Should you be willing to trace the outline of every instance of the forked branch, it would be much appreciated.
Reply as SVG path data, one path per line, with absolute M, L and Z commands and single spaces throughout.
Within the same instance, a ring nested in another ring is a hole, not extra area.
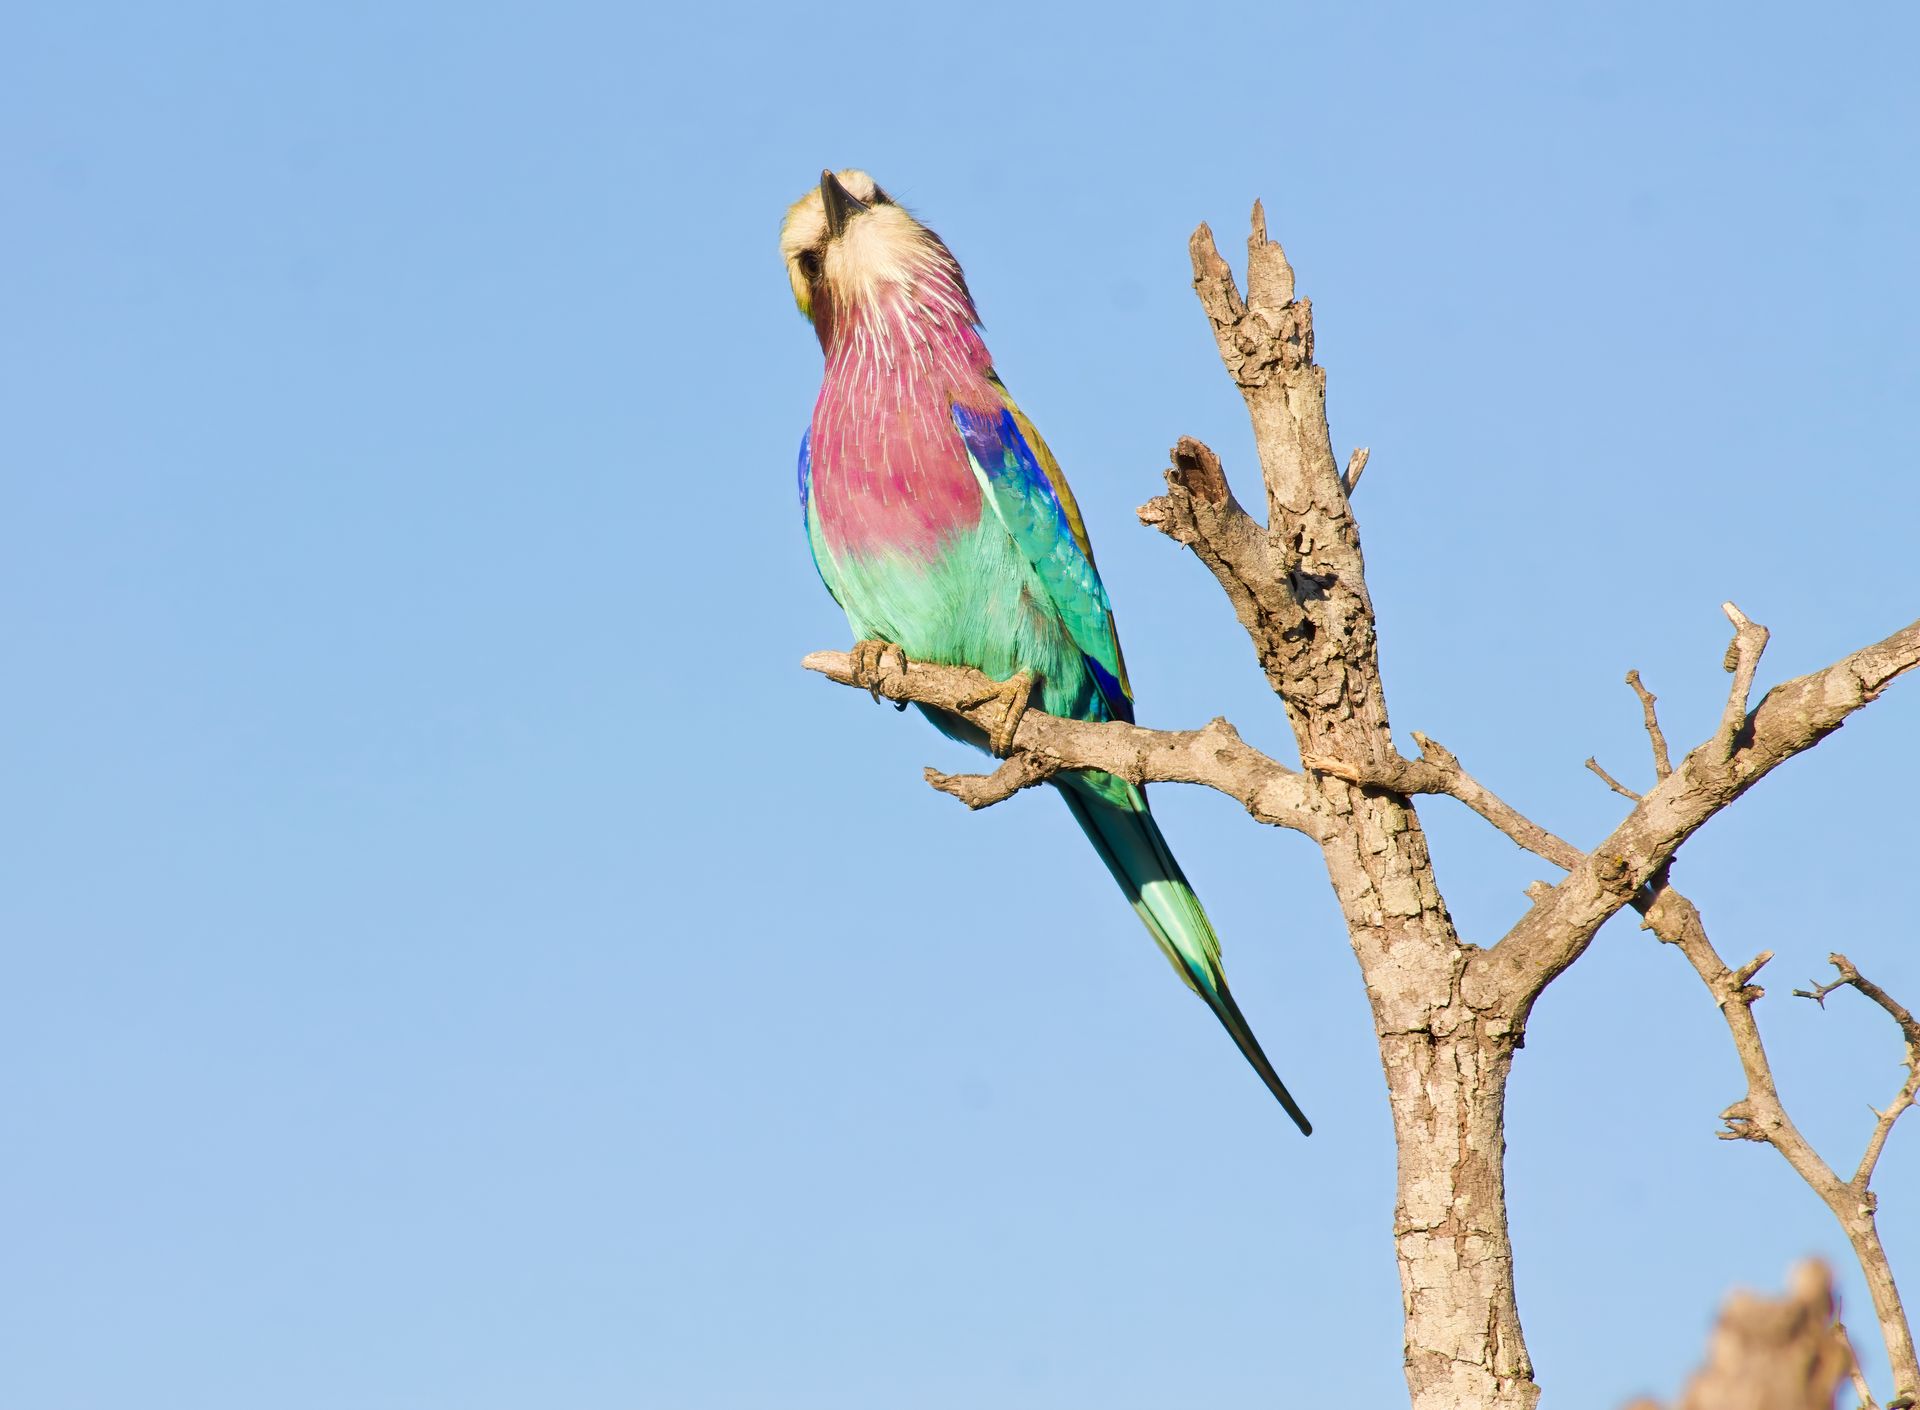
M 1734 677 L 1719 725 L 1647 792 L 1609 836 L 1577 863 L 1563 882 L 1540 900 L 1484 958 L 1490 982 L 1519 985 L 1532 997 L 1582 953 L 1606 919 L 1643 896 L 1685 840 L 1779 764 L 1819 742 L 1881 693 L 1894 678 L 1920 665 L 1920 620 L 1820 670 L 1776 686 L 1749 712 L 1747 702 L 1767 633 L 1730 603 L 1725 606 L 1736 630 L 1725 660 Z M 1656 745 L 1656 766 L 1665 741 Z
M 1920 1098 L 1920 1022 L 1838 953 L 1829 957 L 1841 977 L 1829 984 L 1797 993 L 1821 1002 L 1837 987 L 1854 987 L 1894 1018 L 1905 1041 L 1906 1080 L 1890 1106 L 1876 1114 L 1876 1125 L 1851 1179 L 1842 1179 L 1795 1126 L 1783 1105 L 1752 1009 L 1766 991 L 1750 981 L 1771 956 L 1765 953 L 1737 970 L 1729 969 L 1709 940 L 1696 907 L 1661 882 L 1646 909 L 1645 927 L 1681 950 L 1713 996 L 1730 1033 L 1747 1082 L 1747 1093 L 1724 1112 L 1721 1139 L 1751 1141 L 1772 1146 L 1829 1208 L 1845 1233 L 1868 1285 L 1897 1389 L 1890 1406 L 1920 1394 L 1920 1362 L 1891 1266 L 1876 1225 L 1877 1197 L 1870 1187 L 1872 1176 L 1894 1122 Z
M 1824 1009 L 1826 996 L 1840 988 L 1850 986 L 1884 1010 L 1897 1024 L 1905 1043 L 1904 1065 L 1908 1075 L 1894 1099 L 1884 1110 L 1876 1111 L 1876 1125 L 1850 1184 L 1864 1194 L 1894 1123 L 1920 1099 L 1920 1020 L 1877 985 L 1866 979 L 1846 956 L 1835 952 L 1827 957 L 1840 976 L 1834 981 L 1806 990 L 1793 990 L 1796 996 L 1812 999 Z M 1920 1384 L 1907 1388 L 1920 1394 Z

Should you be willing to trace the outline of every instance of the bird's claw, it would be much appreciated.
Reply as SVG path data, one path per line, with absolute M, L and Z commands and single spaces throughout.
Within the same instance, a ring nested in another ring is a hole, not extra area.
M 996 757 L 1006 757 L 1012 753 L 1018 727 L 1029 706 L 1035 678 L 1033 671 L 1022 670 L 989 692 L 967 702 L 967 708 L 972 709 L 996 701 L 1003 703 L 1002 719 L 989 730 L 989 749 Z
M 850 653 L 852 677 L 856 685 L 867 689 L 876 704 L 881 698 L 882 686 L 895 675 L 905 676 L 908 658 L 897 644 L 877 639 L 864 639 L 855 643 Z

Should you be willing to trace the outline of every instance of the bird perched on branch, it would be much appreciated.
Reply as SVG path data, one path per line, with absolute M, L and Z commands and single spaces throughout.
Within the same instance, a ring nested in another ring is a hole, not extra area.
M 1131 693 L 1111 611 L 1074 498 L 1050 450 L 996 375 L 961 268 L 944 243 L 859 170 L 830 171 L 787 212 L 780 243 L 799 309 L 811 320 L 826 356 L 824 380 L 799 456 L 799 493 L 813 561 L 858 638 L 855 659 L 869 673 L 892 650 L 924 662 L 971 666 L 1004 685 L 1005 723 L 990 736 L 955 714 L 929 708 L 928 717 L 948 735 L 1004 755 L 1035 683 L 1047 713 L 1084 720 L 1133 720 Z M 1059 774 L 1052 782 L 1181 979 L 1204 1000 L 1302 1132 L 1311 1127 L 1263 1052 L 1227 986 L 1214 929 L 1155 822 L 1142 789 L 1109 773 Z

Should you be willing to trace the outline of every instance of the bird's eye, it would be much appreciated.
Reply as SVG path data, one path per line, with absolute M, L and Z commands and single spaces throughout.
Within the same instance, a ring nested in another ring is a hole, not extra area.
M 890 205 L 894 203 L 891 197 L 882 189 L 876 185 L 868 205 Z
M 818 279 L 821 271 L 821 260 L 819 254 L 812 250 L 802 250 L 797 257 L 797 263 L 804 278 L 810 283 Z

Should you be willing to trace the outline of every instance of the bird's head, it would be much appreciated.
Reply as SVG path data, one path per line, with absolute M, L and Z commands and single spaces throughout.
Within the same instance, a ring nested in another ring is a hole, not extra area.
M 940 238 L 889 197 L 864 170 L 823 171 L 819 183 L 789 207 L 781 232 L 781 248 L 797 305 L 813 322 L 824 346 L 831 343 L 833 329 L 853 317 L 888 312 L 910 317 L 918 313 L 973 324 L 978 321 L 959 265 Z

